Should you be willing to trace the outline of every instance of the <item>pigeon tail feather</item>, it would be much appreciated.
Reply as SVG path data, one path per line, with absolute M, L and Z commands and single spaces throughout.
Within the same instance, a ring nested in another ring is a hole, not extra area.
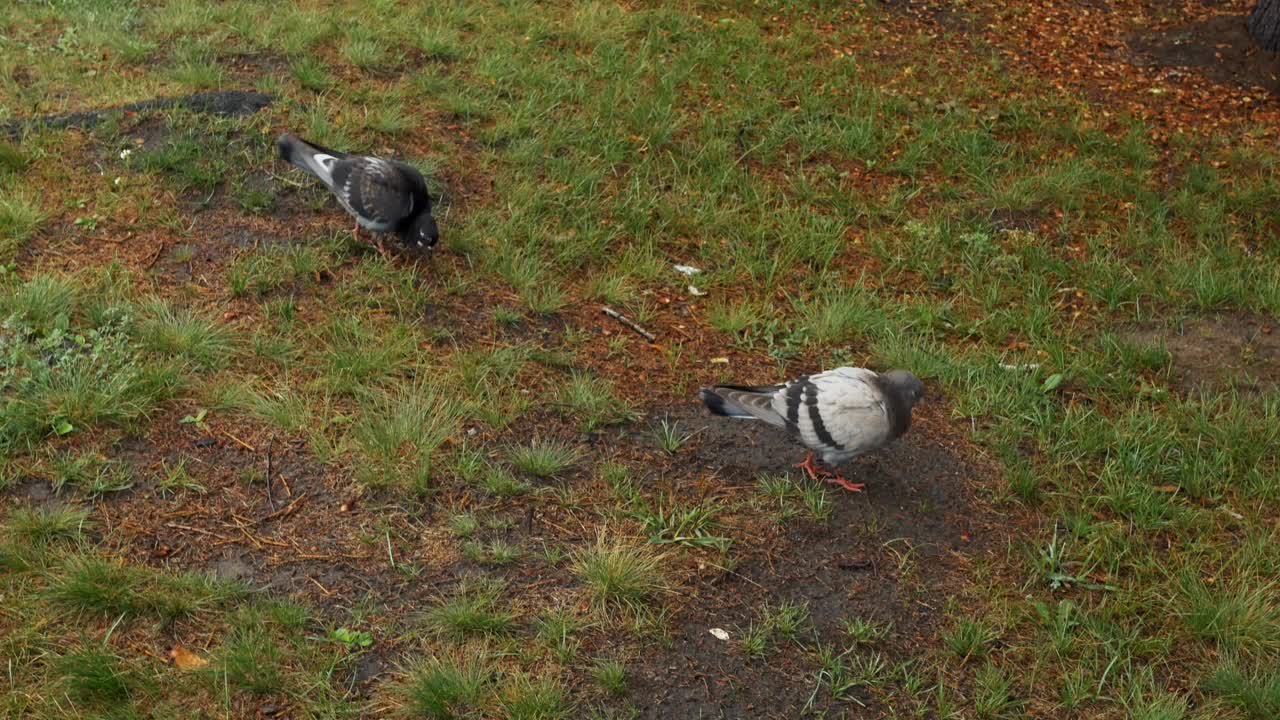
M 699 395 L 710 412 L 715 414 L 740 419 L 757 419 L 782 428 L 786 425 L 786 421 L 773 407 L 774 396 L 781 388 L 777 386 L 754 387 L 721 385 L 702 389 Z
M 328 186 L 333 189 L 332 165 L 336 160 L 347 157 L 345 153 L 336 152 L 302 139 L 286 132 L 277 139 L 277 148 L 281 158 L 318 178 Z

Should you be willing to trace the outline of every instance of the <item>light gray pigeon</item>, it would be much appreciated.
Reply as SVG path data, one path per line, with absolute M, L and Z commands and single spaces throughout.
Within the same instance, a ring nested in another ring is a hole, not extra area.
M 758 420 L 788 430 L 810 451 L 800 465 L 813 479 L 823 478 L 851 491 L 860 491 L 864 485 L 850 482 L 835 471 L 828 471 L 813 464 L 815 450 L 827 466 L 840 465 L 862 454 L 882 448 L 905 433 L 910 427 L 913 407 L 924 395 L 924 384 L 908 370 L 894 370 L 881 374 L 864 368 L 841 367 L 789 381 L 784 384 L 758 387 L 720 385 L 702 389 L 699 396 L 713 414 L 736 418 Z
M 353 233 L 358 237 L 361 226 L 374 233 L 395 233 L 406 247 L 422 251 L 431 250 L 438 240 L 438 230 L 431 211 L 431 203 L 423 177 L 418 170 L 407 164 L 375 157 L 353 155 L 329 149 L 287 133 L 280 136 L 276 142 L 280 157 L 321 180 L 333 193 L 344 209 L 356 218 L 357 224 Z M 376 243 L 379 252 L 386 254 L 379 238 Z

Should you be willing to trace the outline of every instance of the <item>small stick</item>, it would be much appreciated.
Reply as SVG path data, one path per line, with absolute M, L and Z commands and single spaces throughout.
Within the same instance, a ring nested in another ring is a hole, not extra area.
M 145 269 L 148 270 L 152 269 L 159 259 L 167 247 L 167 244 L 162 240 L 159 245 L 145 265 Z
M 222 430 L 223 434 L 234 441 L 242 446 L 252 452 L 256 452 L 256 448 L 242 440 L 237 437 L 226 430 Z
M 632 320 L 609 307 L 603 306 L 602 311 L 607 315 L 613 318 L 625 326 L 639 334 L 651 343 L 656 342 L 656 336 Z
M 274 432 L 270 437 L 266 452 L 266 489 L 269 506 L 274 513 L 275 509 L 274 501 L 272 495 L 273 475 L 272 471 L 273 465 L 273 458 L 272 453 L 275 437 Z
M 281 517 L 287 516 L 297 509 L 300 502 L 306 498 L 305 491 L 285 506 L 257 520 L 255 524 L 259 524 Z
M 199 528 L 175 523 L 166 523 L 165 526 L 170 528 L 188 531 L 221 539 L 231 541 L 232 539 L 220 534 Z

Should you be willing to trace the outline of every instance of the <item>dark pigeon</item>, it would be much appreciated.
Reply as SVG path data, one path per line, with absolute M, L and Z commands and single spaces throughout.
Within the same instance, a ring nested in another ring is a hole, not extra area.
M 438 230 L 431 212 L 431 203 L 423 177 L 418 170 L 405 163 L 368 156 L 358 156 L 331 150 L 286 133 L 278 138 L 276 144 L 281 158 L 320 179 L 333 193 L 339 202 L 357 221 L 356 235 L 360 227 L 377 234 L 394 233 L 406 248 L 424 251 L 432 249 L 438 241 Z M 381 252 L 382 247 L 380 239 L 377 244 Z
M 742 419 L 760 420 L 791 432 L 810 452 L 801 466 L 814 478 L 821 477 L 853 491 L 862 489 L 862 485 L 847 481 L 837 473 L 813 466 L 813 453 L 817 452 L 824 464 L 834 467 L 865 453 L 880 449 L 904 434 L 910 427 L 913 406 L 925 395 L 922 382 L 907 370 L 894 370 L 881 375 L 864 368 L 841 367 L 828 371 L 796 379 L 780 385 L 757 387 L 722 385 L 702 389 L 700 395 L 707 408 L 714 414 Z

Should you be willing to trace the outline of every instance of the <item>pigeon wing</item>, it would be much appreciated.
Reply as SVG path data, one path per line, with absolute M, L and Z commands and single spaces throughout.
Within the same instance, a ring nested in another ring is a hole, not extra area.
M 367 229 L 379 232 L 384 232 L 392 229 L 413 212 L 414 203 L 408 180 L 401 171 L 388 161 L 371 157 L 351 157 L 335 162 L 332 169 L 333 189 L 339 201 Z
M 699 393 L 705 404 L 712 413 L 742 419 L 757 419 L 778 427 L 787 427 L 786 419 L 776 411 L 776 397 L 787 387 L 782 385 L 756 387 L 742 386 L 720 385 L 704 389 Z
M 858 368 L 841 368 L 811 376 L 797 389 L 787 393 L 789 421 L 793 416 L 797 434 L 804 445 L 823 454 L 824 459 L 841 461 L 880 447 L 890 438 L 890 427 L 885 398 L 875 381 L 876 375 L 871 371 Z

